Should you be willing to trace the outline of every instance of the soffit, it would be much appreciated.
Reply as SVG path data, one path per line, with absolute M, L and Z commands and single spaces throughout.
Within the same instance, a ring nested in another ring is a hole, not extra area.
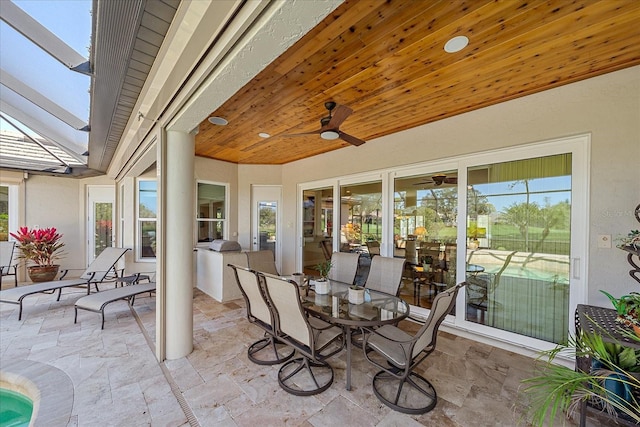
M 580 2 L 517 1 L 497 2 L 486 0 L 470 2 L 362 1 L 345 2 L 211 114 L 228 119 L 228 126 L 215 126 L 204 119 L 196 136 L 196 155 L 245 164 L 282 164 L 348 146 L 344 141 L 324 141 L 317 135 L 290 138 L 283 135 L 314 131 L 320 128 L 320 119 L 328 114 L 323 105 L 329 99 L 354 110 L 339 129 L 366 141 L 410 128 L 613 71 L 640 64 L 640 2 L 632 0 L 595 0 Z M 456 54 L 444 53 L 445 41 L 458 34 L 470 38 L 470 45 Z M 266 132 L 274 136 L 263 140 L 258 132 Z
M 148 1 L 140 0 L 114 1 L 94 0 L 94 48 L 92 62 L 95 69 L 99 70 L 94 79 L 91 92 L 91 131 L 89 141 L 89 167 L 106 172 L 128 122 L 133 115 L 133 110 L 180 2 L 179 0 L 160 0 Z

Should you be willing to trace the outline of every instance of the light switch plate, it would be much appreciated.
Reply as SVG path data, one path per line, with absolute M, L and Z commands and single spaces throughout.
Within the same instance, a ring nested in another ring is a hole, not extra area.
M 611 235 L 598 235 L 598 248 L 612 248 L 611 237 Z

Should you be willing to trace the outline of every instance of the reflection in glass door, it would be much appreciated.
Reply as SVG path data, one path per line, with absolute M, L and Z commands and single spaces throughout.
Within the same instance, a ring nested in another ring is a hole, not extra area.
M 531 337 L 557 343 L 566 341 L 569 306 L 569 272 L 571 232 L 570 228 L 572 188 L 571 153 L 473 167 L 468 169 L 467 207 L 467 255 L 466 320 Z
M 114 191 L 114 187 L 88 186 L 89 215 L 88 234 L 89 238 L 88 263 L 90 263 L 107 247 L 113 247 L 113 219 Z
M 302 261 L 303 271 L 307 274 L 312 275 L 317 274 L 316 265 L 325 260 L 330 259 L 333 251 L 333 187 L 326 187 L 307 190 L 303 190 L 302 203 L 302 241 L 303 239 Z
M 259 237 L 258 242 L 258 250 L 271 250 L 274 254 L 274 260 L 276 255 L 276 251 L 275 247 L 277 232 L 277 202 L 270 202 L 260 201 L 258 204 L 258 212 L 259 216 L 258 225 L 258 233 Z
M 410 304 L 420 307 L 430 308 L 434 297 L 440 292 L 456 284 L 456 265 L 457 213 L 458 207 L 457 170 L 398 178 L 394 179 L 394 256 L 406 258 L 406 279 L 403 283 L 400 296 Z

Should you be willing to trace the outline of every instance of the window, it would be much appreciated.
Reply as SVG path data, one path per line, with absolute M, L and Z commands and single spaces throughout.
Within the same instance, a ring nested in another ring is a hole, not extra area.
M 138 197 L 137 225 L 138 231 L 137 233 L 138 241 L 136 246 L 138 249 L 137 259 L 141 260 L 155 260 L 156 254 L 156 233 L 157 211 L 157 185 L 156 180 L 147 180 L 141 179 L 137 181 L 138 187 L 137 191 Z
M 209 242 L 218 239 L 223 239 L 227 238 L 226 228 L 227 208 L 228 204 L 226 200 L 227 190 L 227 186 L 223 184 L 217 184 L 197 182 L 197 211 L 196 226 L 198 237 L 198 242 Z

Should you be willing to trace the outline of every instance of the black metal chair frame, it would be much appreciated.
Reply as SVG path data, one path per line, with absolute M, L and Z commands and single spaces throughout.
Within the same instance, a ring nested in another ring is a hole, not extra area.
M 410 414 L 421 414 L 431 411 L 437 404 L 437 392 L 431 383 L 421 375 L 415 372 L 415 368 L 435 350 L 436 346 L 437 333 L 440 325 L 454 306 L 458 292 L 467 282 L 463 282 L 441 293 L 434 298 L 431 312 L 425 323 L 413 337 L 400 331 L 404 335 L 410 338 L 403 340 L 395 339 L 385 334 L 385 332 L 399 330 L 391 325 L 379 329 L 363 328 L 365 334 L 363 344 L 365 358 L 372 364 L 381 369 L 373 378 L 372 385 L 376 397 L 387 406 L 397 411 Z M 402 349 L 404 360 L 403 364 L 395 364 L 387 357 L 378 351 L 377 347 L 370 342 L 373 337 L 381 337 L 387 344 L 395 344 Z M 411 387 L 424 396 L 427 402 L 424 406 L 416 407 L 402 406 L 400 399 L 404 386 Z M 380 390 L 380 386 L 382 382 L 391 383 L 398 382 L 394 400 L 385 397 Z M 415 346 L 420 342 L 423 335 L 431 330 L 429 340 L 421 351 L 413 355 Z M 379 353 L 386 359 L 387 365 L 378 362 L 369 355 L 373 352 Z M 450 297 L 445 310 L 439 312 L 439 305 Z
M 247 313 L 247 317 L 248 321 L 264 330 L 264 337 L 250 345 L 247 351 L 247 356 L 250 361 L 259 365 L 276 365 L 285 362 L 293 357 L 296 351 L 293 348 L 289 353 L 285 350 L 282 355 L 278 348 L 289 345 L 280 341 L 275 335 L 277 319 L 266 297 L 263 283 L 256 271 L 228 263 L 228 267 L 232 268 L 238 285 L 245 301 Z M 238 274 L 238 268 L 251 273 L 256 281 L 256 286 L 262 299 L 269 310 L 270 322 L 268 322 L 255 316 L 252 310 L 252 306 L 251 301 Z M 273 358 L 260 357 L 259 354 L 264 354 L 262 351 L 270 348 L 273 352 Z

